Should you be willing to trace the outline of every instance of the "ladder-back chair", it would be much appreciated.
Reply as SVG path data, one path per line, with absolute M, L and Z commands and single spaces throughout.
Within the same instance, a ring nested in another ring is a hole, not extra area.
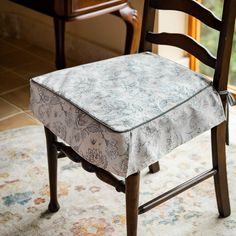
M 81 163 L 83 168 L 90 172 L 95 172 L 98 178 L 115 187 L 117 191 L 125 193 L 126 199 L 127 236 L 137 236 L 137 228 L 138 214 L 142 214 L 182 192 L 209 178 L 214 176 L 215 190 L 219 213 L 222 218 L 230 215 L 230 206 L 227 181 L 225 147 L 225 109 L 227 93 L 227 82 L 236 11 L 236 0 L 224 0 L 224 6 L 222 20 L 218 19 L 207 9 L 195 1 L 189 0 L 145 0 L 140 53 L 123 56 L 59 71 L 40 76 L 31 80 L 31 108 L 33 113 L 45 126 L 47 143 L 50 189 L 50 197 L 49 210 L 55 212 L 60 208 L 57 199 L 57 159 L 66 156 L 72 160 Z M 159 159 L 183 143 L 210 129 L 211 129 L 212 157 L 213 168 L 153 199 L 139 207 L 139 191 L 140 171 L 151 165 L 155 165 Z M 155 9 L 182 11 L 196 17 L 204 23 L 220 32 L 217 56 L 213 57 L 206 49 L 189 37 L 178 34 L 161 33 L 157 34 L 152 32 L 154 23 Z M 153 43 L 177 46 L 192 54 L 208 65 L 215 69 L 214 80 L 210 81 L 202 75 L 172 61 L 149 52 Z M 57 141 L 57 136 L 65 141 L 68 145 Z M 119 179 L 112 174 L 123 177 L 125 181 Z

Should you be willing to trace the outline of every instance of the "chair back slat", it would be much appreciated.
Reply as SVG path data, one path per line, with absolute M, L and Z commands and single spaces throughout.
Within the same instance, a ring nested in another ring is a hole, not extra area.
M 145 0 L 140 45 L 139 50 L 140 52 L 152 50 L 152 44 L 157 44 L 173 46 L 183 49 L 194 56 L 205 64 L 215 69 L 213 85 L 218 90 L 226 90 L 228 81 L 229 66 L 232 47 L 236 13 L 236 0 L 224 0 L 222 20 L 218 19 L 211 11 L 195 0 Z M 203 46 L 195 40 L 189 36 L 175 33 L 155 33 L 153 32 L 155 16 L 155 9 L 160 10 L 175 10 L 184 12 L 195 17 L 212 28 L 219 31 L 220 34 L 216 58 Z
M 216 30 L 220 31 L 221 27 L 221 20 L 216 17 L 213 13 L 201 4 L 195 1 L 191 0 L 150 0 L 150 7 L 157 9 L 164 10 L 172 10 L 181 11 L 193 16 L 199 19 L 199 20 L 212 28 L 216 29 Z
M 161 45 L 165 45 L 174 46 L 182 49 L 186 51 L 194 56 L 198 58 L 204 63 L 209 66 L 213 68 L 215 68 L 216 62 L 216 58 L 204 47 L 195 40 L 188 36 L 180 34 L 168 33 L 154 33 L 148 32 L 146 36 L 146 40 L 150 41 L 149 42 Z

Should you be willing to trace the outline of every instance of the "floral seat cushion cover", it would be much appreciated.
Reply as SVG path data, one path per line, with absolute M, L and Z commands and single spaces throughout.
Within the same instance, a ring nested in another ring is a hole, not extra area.
M 174 62 L 149 52 L 123 56 L 53 72 L 31 79 L 31 108 L 34 115 L 55 134 L 71 146 L 78 154 L 91 163 L 114 174 L 125 177 L 143 169 L 149 165 L 157 161 L 163 156 L 178 146 L 190 140 L 196 136 L 212 128 L 225 120 L 224 112 L 218 92 L 213 87 L 211 82 L 202 76 Z

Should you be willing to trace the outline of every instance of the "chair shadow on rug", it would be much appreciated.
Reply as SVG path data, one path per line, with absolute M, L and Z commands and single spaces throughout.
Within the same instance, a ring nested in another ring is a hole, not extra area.
M 115 187 L 117 191 L 125 193 L 126 202 L 127 236 L 137 236 L 137 229 L 138 215 L 146 212 L 169 199 L 203 181 L 214 176 L 216 198 L 220 217 L 226 217 L 230 215 L 230 204 L 229 200 L 226 168 L 225 141 L 226 122 L 224 113 L 228 94 L 227 87 L 229 66 L 236 11 L 236 0 L 224 0 L 224 6 L 222 20 L 213 15 L 210 11 L 195 1 L 184 0 L 180 1 L 172 0 L 145 0 L 140 48 L 140 53 L 124 56 L 54 72 L 31 80 L 31 107 L 34 114 L 45 126 L 47 143 L 50 189 L 50 197 L 49 210 L 54 213 L 60 208 L 57 199 L 57 159 L 66 156 L 76 162 L 81 162 L 82 166 L 86 171 L 95 173 L 99 179 Z M 139 207 L 139 191 L 140 171 L 158 161 L 163 156 L 180 145 L 192 139 L 198 135 L 211 129 L 212 158 L 213 168 L 153 199 Z M 213 56 L 205 48 L 188 36 L 178 34 L 162 33 L 153 33 L 155 9 L 182 11 L 197 18 L 210 27 L 220 32 L 217 56 Z M 203 76 L 167 59 L 151 53 L 152 44 L 164 44 L 179 47 L 190 53 L 215 70 L 213 83 Z M 58 136 L 69 145 L 57 141 Z M 118 179 L 115 175 L 123 177 L 125 181 Z
M 45 217 L 47 219 L 49 217 L 54 213 L 48 209 L 46 210 L 40 214 L 40 218 L 44 219 Z

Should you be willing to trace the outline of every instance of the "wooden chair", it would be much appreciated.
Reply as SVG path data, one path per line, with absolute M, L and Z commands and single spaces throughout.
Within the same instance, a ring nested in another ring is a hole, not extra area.
M 130 7 L 128 0 L 61 0 L 31 0 L 33 1 L 25 0 L 9 0 L 11 1 L 29 8 L 47 15 L 53 17 L 54 21 L 55 40 L 56 48 L 56 69 L 62 69 L 66 67 L 64 47 L 65 43 L 65 23 L 68 22 L 88 19 L 94 17 L 105 14 L 110 13 L 119 17 L 125 22 L 127 29 L 125 48 L 125 54 L 133 53 L 137 52 L 138 48 L 138 39 L 140 31 L 140 23 L 138 17 L 137 11 Z
M 127 236 L 136 236 L 138 215 L 146 212 L 169 199 L 203 181 L 214 176 L 216 196 L 220 218 L 230 216 L 230 206 L 227 181 L 225 147 L 225 109 L 227 93 L 227 83 L 230 57 L 236 12 L 236 0 L 224 0 L 224 6 L 222 20 L 218 19 L 207 9 L 195 1 L 189 0 L 145 0 L 140 53 L 124 56 L 63 70 L 34 78 L 31 82 L 31 107 L 34 114 L 45 126 L 47 143 L 50 189 L 50 196 L 49 211 L 54 212 L 60 208 L 57 199 L 57 159 L 66 156 L 76 162 L 81 162 L 82 166 L 86 171 L 95 172 L 98 178 L 115 187 L 117 191 L 125 193 L 126 198 Z M 211 169 L 151 200 L 139 207 L 139 189 L 140 171 L 159 160 L 164 155 L 183 143 L 211 128 L 212 158 L 213 165 Z M 152 33 L 154 23 L 155 9 L 183 11 L 196 17 L 212 28 L 220 32 L 217 57 L 212 56 L 205 48 L 189 37 L 180 34 L 158 33 Z M 153 43 L 170 45 L 179 47 L 194 55 L 207 65 L 215 69 L 213 83 L 203 76 L 184 67 L 174 62 L 149 52 Z M 57 141 L 57 136 L 66 142 L 69 146 Z M 123 177 L 125 181 L 118 179 L 113 174 Z

